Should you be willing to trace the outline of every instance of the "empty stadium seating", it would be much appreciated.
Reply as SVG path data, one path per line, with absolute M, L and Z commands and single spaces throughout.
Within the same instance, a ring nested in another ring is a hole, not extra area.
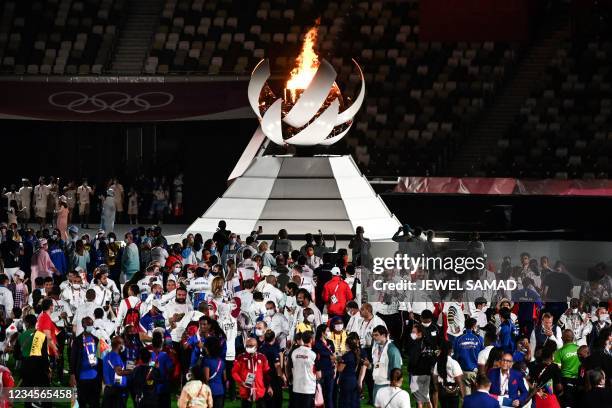
M 4 2 L 1 9 L 0 34 L 0 72 L 20 75 L 27 74 L 67 74 L 72 75 L 101 74 L 110 58 L 113 43 L 121 18 L 121 13 L 125 0 L 85 0 L 81 1 L 63 0 L 49 0 L 27 1 L 14 0 Z
M 510 175 L 520 177 L 547 178 L 608 178 L 612 172 L 612 164 L 609 159 L 612 155 L 612 74 L 610 67 L 612 60 L 612 42 L 596 39 L 610 36 L 597 36 L 590 40 L 569 42 L 563 45 L 552 60 L 540 86 L 533 90 L 531 97 L 527 99 L 517 116 L 515 122 L 504 137 L 499 140 L 497 152 L 486 159 L 483 168 L 489 175 Z

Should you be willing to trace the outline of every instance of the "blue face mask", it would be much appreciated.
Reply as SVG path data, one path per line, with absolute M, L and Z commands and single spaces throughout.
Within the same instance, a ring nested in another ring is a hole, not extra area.
M 211 248 L 210 250 L 210 254 L 213 256 L 217 254 L 217 252 L 216 248 Z
M 93 333 L 94 329 L 94 327 L 92 326 L 86 326 L 85 329 L 86 332 L 90 334 Z

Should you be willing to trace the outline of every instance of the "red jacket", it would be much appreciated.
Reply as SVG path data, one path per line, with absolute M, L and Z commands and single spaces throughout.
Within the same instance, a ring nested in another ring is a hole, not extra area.
M 246 353 L 242 353 L 236 357 L 232 371 L 232 377 L 239 386 L 240 399 L 248 399 L 251 394 L 251 388 L 244 387 L 244 383 L 249 373 L 255 373 L 255 378 L 253 385 L 256 400 L 262 399 L 265 396 L 267 388 L 269 385 L 269 372 L 270 368 L 266 356 L 260 353 L 256 353 L 252 355 Z
M 353 299 L 353 295 L 350 286 L 339 276 L 335 276 L 324 285 L 322 296 L 323 301 L 327 303 L 328 307 L 328 313 L 335 315 L 343 315 L 345 307 L 347 302 Z M 335 296 L 335 302 L 332 302 L 332 296 Z

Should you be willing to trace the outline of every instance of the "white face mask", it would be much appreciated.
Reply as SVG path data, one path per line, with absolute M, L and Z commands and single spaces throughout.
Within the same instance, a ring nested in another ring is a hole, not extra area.
M 306 321 L 309 323 L 313 323 L 314 321 L 314 315 L 312 314 L 308 316 L 307 315 Z
M 256 347 L 246 347 L 246 352 L 250 354 L 254 354 L 256 351 L 257 350 Z
M 572 313 L 576 314 L 577 312 L 578 314 L 578 309 L 577 308 L 573 308 L 572 311 Z
M 174 269 L 174 273 L 176 274 L 180 273 L 181 269 L 180 267 L 175 267 Z
M 256 329 L 255 331 L 255 335 L 259 337 L 262 336 L 263 336 L 264 333 L 262 329 Z
M 334 330 L 338 332 L 343 330 L 344 326 L 341 324 L 339 324 L 334 326 Z
M 80 290 L 81 286 L 81 284 L 75 283 L 76 284 L 72 284 L 73 289 L 75 289 Z
M 608 321 L 609 317 L 609 315 L 607 314 L 603 314 L 599 316 L 599 320 L 600 322 L 604 322 Z
M 267 309 L 267 311 L 266 312 L 268 316 L 272 316 L 276 314 L 275 313 L 274 309 Z
M 422 323 L 422 326 L 427 328 L 428 327 L 431 325 L 431 322 L 427 323 Z
M 115 238 L 111 237 L 109 237 L 109 242 L 112 243 L 115 241 Z
M 412 340 L 416 340 L 417 338 L 417 337 L 416 333 L 411 333 L 410 336 Z

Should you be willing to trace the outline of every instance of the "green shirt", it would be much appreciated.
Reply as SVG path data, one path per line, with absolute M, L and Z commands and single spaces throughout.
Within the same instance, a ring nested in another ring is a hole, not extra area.
M 554 354 L 554 362 L 558 364 L 561 368 L 563 378 L 577 378 L 579 373 L 580 363 L 577 353 L 578 346 L 574 343 L 570 343 L 564 345 L 561 349 L 557 350 Z

